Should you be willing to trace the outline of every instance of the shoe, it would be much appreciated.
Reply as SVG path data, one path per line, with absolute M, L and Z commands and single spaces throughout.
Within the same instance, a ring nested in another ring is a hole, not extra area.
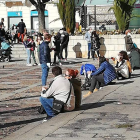
M 53 116 L 48 116 L 42 120 L 42 124 L 43 123 L 51 119 L 52 117 Z
M 98 90 L 96 87 L 93 92 L 97 92 Z
M 62 64 L 63 63 L 59 62 L 59 65 L 62 66 Z
M 28 64 L 25 66 L 32 66 L 32 64 Z
M 90 91 L 86 94 L 82 96 L 85 97 L 83 98 L 87 97 L 93 93 Z
M 68 59 L 63 60 L 66 62 L 67 60 Z
M 90 59 L 90 57 L 87 58 Z
M 95 58 L 92 59 L 95 60 Z
M 36 63 L 34 64 L 32 65 L 34 66 L 39 65 Z

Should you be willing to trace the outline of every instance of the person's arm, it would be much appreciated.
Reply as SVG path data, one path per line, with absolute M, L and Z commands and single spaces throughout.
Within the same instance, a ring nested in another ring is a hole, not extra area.
M 44 94 L 42 93 L 41 92 L 41 96 L 47 98 L 47 97 L 51 97 L 55 91 L 54 86 L 52 86 L 56 83 L 53 82 L 52 84 Z
M 86 33 L 85 36 L 85 40 L 89 42 L 88 35 L 88 33 Z
M 98 70 L 92 73 L 91 75 L 94 76 L 92 75 L 97 75 L 101 73 L 105 68 L 105 66 L 103 65 L 101 65 Z

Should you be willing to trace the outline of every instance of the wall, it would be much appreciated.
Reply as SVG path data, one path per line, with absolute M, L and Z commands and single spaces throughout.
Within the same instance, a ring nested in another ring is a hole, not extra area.
M 104 35 L 99 37 L 103 38 L 101 40 L 101 45 L 102 43 L 100 50 L 100 54 L 102 55 L 106 55 L 104 56 L 108 58 L 112 57 L 115 57 L 118 53 L 118 52 L 122 50 L 126 50 L 125 48 L 125 44 L 124 35 Z M 85 41 L 84 36 L 71 36 L 70 39 L 68 47 L 69 54 L 68 55 L 69 58 L 82 58 L 80 57 L 84 58 L 87 58 L 87 52 L 88 48 L 86 40 Z M 138 47 L 140 47 L 140 43 L 139 38 L 140 40 L 140 35 L 132 35 L 133 41 L 133 42 L 137 44 Z

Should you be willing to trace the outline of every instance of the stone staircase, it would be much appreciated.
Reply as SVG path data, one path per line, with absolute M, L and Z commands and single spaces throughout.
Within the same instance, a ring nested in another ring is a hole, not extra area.
M 12 58 L 25 59 L 27 58 L 27 56 L 25 48 L 23 44 L 14 44 L 14 46 L 12 48 L 12 56 L 11 54 Z

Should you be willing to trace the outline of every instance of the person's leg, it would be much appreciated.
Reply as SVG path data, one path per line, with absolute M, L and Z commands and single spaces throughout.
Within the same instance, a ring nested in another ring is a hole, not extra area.
M 91 54 L 93 59 L 94 59 L 95 51 L 91 50 Z
M 52 63 L 56 63 L 56 59 L 57 53 L 58 52 L 54 51 L 54 62 Z
M 97 52 L 97 57 L 99 57 L 99 50 L 95 51 Z
M 61 45 L 60 48 L 60 58 L 63 59 L 64 59 L 63 56 L 63 45 Z
M 31 51 L 32 59 L 33 57 L 34 64 L 37 64 L 36 61 L 34 53 L 34 51 Z
M 31 60 L 30 56 L 31 54 L 30 53 L 30 49 L 27 49 L 26 47 L 27 59 L 27 64 L 30 64 L 30 58 Z
M 90 57 L 91 45 L 91 43 L 88 43 L 88 60 Z
M 23 43 L 24 35 L 24 34 L 21 34 L 21 40 Z
M 68 54 L 67 50 L 67 46 L 63 49 L 65 49 L 65 60 L 67 60 L 67 56 Z
M 55 99 L 51 98 L 48 98 L 40 97 L 40 101 L 46 112 L 48 116 L 54 117 L 53 116 L 55 115 L 53 109 L 52 111 L 53 104 L 53 100 Z
M 46 86 L 47 79 L 48 75 L 49 68 L 46 63 L 42 63 L 41 65 L 42 71 L 42 86 Z
M 90 93 L 91 91 L 92 93 L 95 88 L 97 84 L 97 81 L 101 83 L 104 83 L 104 79 L 103 74 L 98 74 L 100 75 L 93 76 L 91 81 L 91 85 L 89 89 Z
M 18 44 L 20 40 L 19 39 L 21 34 L 19 32 L 18 35 Z

